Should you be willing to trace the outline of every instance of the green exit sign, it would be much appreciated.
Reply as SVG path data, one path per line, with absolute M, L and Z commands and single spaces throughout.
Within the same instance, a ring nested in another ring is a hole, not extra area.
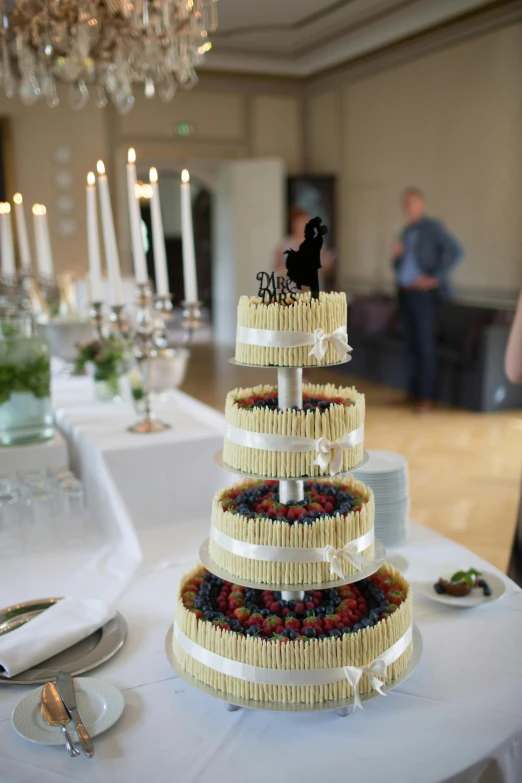
M 177 136 L 183 137 L 187 137 L 193 135 L 195 131 L 194 126 L 190 123 L 184 122 L 180 122 L 175 125 L 175 132 Z

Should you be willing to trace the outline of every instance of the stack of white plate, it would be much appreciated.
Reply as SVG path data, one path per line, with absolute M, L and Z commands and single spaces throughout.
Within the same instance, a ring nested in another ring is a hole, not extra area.
M 403 456 L 389 451 L 373 450 L 368 450 L 369 460 L 362 468 L 354 473 L 355 477 L 373 490 L 375 498 L 375 534 L 385 546 L 392 546 L 400 543 L 405 540 L 407 533 L 407 523 L 409 512 L 408 477 L 407 462 Z

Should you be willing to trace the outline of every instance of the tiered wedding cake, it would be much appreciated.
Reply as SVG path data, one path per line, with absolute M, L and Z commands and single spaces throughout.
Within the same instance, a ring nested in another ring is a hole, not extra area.
M 266 305 L 261 299 L 242 297 L 238 307 L 237 363 L 278 367 L 278 385 L 235 390 L 227 396 L 223 461 L 232 471 L 252 476 L 217 493 L 213 504 L 210 539 L 202 548 L 202 565 L 183 578 L 175 610 L 173 652 L 181 669 L 225 698 L 308 705 L 352 698 L 359 705 L 359 694 L 376 691 L 402 674 L 412 655 L 412 597 L 407 580 L 376 557 L 379 544 L 374 538 L 374 500 L 372 490 L 350 476 L 336 477 L 363 462 L 364 396 L 347 387 L 302 385 L 302 366 L 341 363 L 348 355 L 345 294 L 321 294 L 318 301 L 303 293 Z

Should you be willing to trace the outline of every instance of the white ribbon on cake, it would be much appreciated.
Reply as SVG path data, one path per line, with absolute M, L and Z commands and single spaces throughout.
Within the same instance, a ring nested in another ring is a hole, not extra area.
M 386 667 L 396 662 L 407 649 L 412 640 L 413 630 L 411 625 L 399 640 L 375 659 L 362 667 L 351 666 L 330 668 L 291 670 L 273 669 L 255 666 L 226 658 L 203 647 L 186 636 L 176 623 L 174 623 L 174 637 L 181 648 L 192 658 L 207 667 L 221 674 L 257 684 L 284 686 L 318 686 L 336 683 L 346 678 L 354 690 L 354 707 L 362 708 L 359 692 L 359 684 L 363 675 L 368 675 L 372 689 L 383 695 L 382 687 L 385 683 L 377 677 L 385 678 Z
M 251 543 L 232 538 L 211 524 L 211 538 L 220 547 L 231 554 L 249 559 L 273 562 L 304 563 L 316 563 L 325 562 L 330 563 L 330 568 L 332 579 L 336 576 L 344 578 L 342 560 L 350 562 L 357 570 L 361 570 L 371 562 L 359 554 L 374 543 L 374 528 L 343 546 L 340 550 L 328 544 L 325 548 L 289 547 L 284 547 L 261 545 Z
M 381 687 L 385 684 L 380 678 L 385 678 L 387 667 L 396 661 L 408 647 L 412 640 L 412 626 L 410 626 L 404 635 L 393 645 L 371 662 L 362 667 L 348 666 L 344 667 L 345 676 L 354 690 L 354 707 L 362 709 L 361 700 L 359 694 L 359 686 L 361 679 L 364 675 L 368 676 L 370 683 L 372 689 L 377 691 L 381 695 L 386 696 Z
M 242 429 L 227 423 L 224 437 L 237 445 L 249 448 L 279 452 L 300 452 L 317 451 L 318 455 L 312 464 L 320 467 L 321 472 L 325 473 L 330 465 L 330 475 L 334 476 L 342 470 L 343 450 L 353 448 L 364 441 L 364 424 L 334 441 L 331 441 L 324 437 L 318 439 L 288 435 L 260 433 Z
M 339 327 L 330 334 L 321 329 L 317 329 L 313 332 L 280 331 L 237 326 L 237 341 L 241 343 L 260 347 L 277 348 L 294 348 L 312 346 L 308 356 L 315 356 L 318 362 L 322 361 L 330 344 L 332 346 L 342 362 L 352 349 L 347 343 L 347 330 L 345 326 Z

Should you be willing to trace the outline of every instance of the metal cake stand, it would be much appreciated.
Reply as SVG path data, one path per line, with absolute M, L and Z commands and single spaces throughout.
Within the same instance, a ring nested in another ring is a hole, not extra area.
M 273 369 L 280 370 L 278 369 L 293 370 L 306 370 L 328 368 L 335 368 L 351 361 L 352 357 L 349 354 L 346 358 L 337 362 L 313 365 L 297 366 L 284 366 L 271 364 L 267 365 L 263 365 L 243 363 L 238 361 L 233 357 L 228 360 L 228 362 L 236 366 L 255 369 L 255 368 L 264 369 Z
M 369 454 L 364 451 L 362 460 L 353 467 L 346 471 L 342 471 L 334 476 L 328 474 L 308 475 L 293 477 L 267 476 L 246 472 L 228 465 L 223 459 L 223 450 L 220 450 L 214 454 L 214 462 L 217 466 L 226 471 L 242 477 L 268 481 L 277 481 L 282 484 L 286 482 L 293 482 L 309 480 L 314 481 L 329 480 L 348 475 L 362 468 L 369 461 Z M 303 499 L 298 497 L 291 498 L 297 500 Z
M 225 702 L 227 710 L 234 711 L 243 708 L 281 712 L 311 712 L 335 710 L 339 716 L 344 717 L 354 712 L 354 696 L 339 700 L 310 704 L 272 702 L 247 699 L 218 690 L 198 680 L 183 670 L 173 651 L 172 639 L 173 635 L 173 626 L 171 625 L 167 633 L 165 643 L 166 654 L 171 666 L 182 679 L 190 685 L 208 695 Z M 413 651 L 408 665 L 396 679 L 385 684 L 382 689 L 386 694 L 400 685 L 413 674 L 421 658 L 423 647 L 422 637 L 417 626 L 413 623 Z M 360 694 L 361 701 L 367 701 L 380 695 L 376 691 Z
M 304 593 L 310 590 L 324 590 L 339 587 L 359 581 L 373 574 L 384 564 L 386 557 L 385 547 L 379 539 L 375 539 L 375 558 L 363 569 L 354 574 L 326 582 L 320 582 L 294 585 L 257 582 L 237 576 L 221 568 L 212 560 L 209 549 L 209 539 L 205 539 L 200 549 L 199 557 L 203 566 L 214 575 L 233 583 L 252 589 L 281 591 L 282 593 L 293 592 L 300 592 Z

